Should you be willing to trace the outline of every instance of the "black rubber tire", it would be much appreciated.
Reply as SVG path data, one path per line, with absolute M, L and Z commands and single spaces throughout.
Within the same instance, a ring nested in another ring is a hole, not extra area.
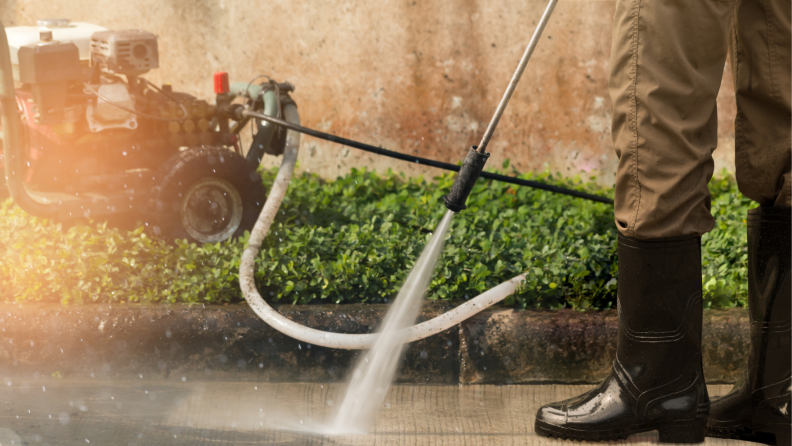
M 266 190 L 256 168 L 235 152 L 223 148 L 203 146 L 189 149 L 175 154 L 162 165 L 156 173 L 148 204 L 148 229 L 151 234 L 171 240 L 182 239 L 201 244 L 207 242 L 192 236 L 183 223 L 182 214 L 185 196 L 194 185 L 214 179 L 218 179 L 233 187 L 239 195 L 242 205 L 241 220 L 237 229 L 229 236 L 217 241 L 238 237 L 253 228 L 266 199 Z

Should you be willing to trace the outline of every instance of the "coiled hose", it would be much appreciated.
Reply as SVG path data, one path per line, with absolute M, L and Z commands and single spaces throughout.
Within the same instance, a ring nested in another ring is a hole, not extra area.
M 261 248 L 262 243 L 268 232 L 287 191 L 297 160 L 300 137 L 299 132 L 288 130 L 282 162 L 268 197 L 249 238 L 248 243 L 241 257 L 240 272 L 240 286 L 246 301 L 257 315 L 275 329 L 286 335 L 309 344 L 340 349 L 368 349 L 373 345 L 377 334 L 347 334 L 326 332 L 303 326 L 292 321 L 275 311 L 260 295 L 255 284 L 254 272 L 254 262 Z M 455 325 L 513 294 L 518 286 L 524 279 L 524 275 L 519 275 L 489 290 L 445 313 L 428 321 L 406 328 L 408 332 L 407 342 L 412 342 L 441 332 Z M 284 117 L 288 122 L 299 125 L 300 121 L 297 106 L 288 103 L 283 110 Z

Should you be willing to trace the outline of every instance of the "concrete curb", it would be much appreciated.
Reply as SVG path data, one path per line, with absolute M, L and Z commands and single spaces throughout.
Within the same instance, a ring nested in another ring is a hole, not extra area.
M 6 376 L 31 375 L 72 377 L 174 379 L 329 382 L 342 381 L 358 353 L 311 346 L 286 337 L 266 325 L 245 305 L 212 306 L 103 304 L 63 307 L 57 304 L 4 304 L 0 306 L 0 374 Z M 614 310 L 592 312 L 517 310 L 497 308 L 487 310 L 456 327 L 408 346 L 398 380 L 405 383 L 462 384 L 559 383 L 596 383 L 607 374 L 615 354 L 617 316 Z M 748 318 L 746 309 L 705 310 L 702 353 L 708 383 L 731 383 L 737 380 L 747 359 Z M 319 329 L 353 333 L 370 332 L 385 313 L 387 305 L 341 305 L 281 306 L 277 309 L 291 320 Z M 446 304 L 428 303 L 419 319 L 429 319 L 451 308 Z

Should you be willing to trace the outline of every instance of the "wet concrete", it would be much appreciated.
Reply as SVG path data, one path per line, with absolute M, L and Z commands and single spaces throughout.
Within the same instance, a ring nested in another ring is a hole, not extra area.
M 388 444 L 411 445 L 559 445 L 569 443 L 537 436 L 533 430 L 534 416 L 540 405 L 581 394 L 592 387 L 563 385 L 462 386 L 394 385 L 376 417 L 372 433 L 330 437 L 309 431 L 332 416 L 344 387 L 337 384 L 270 384 L 262 383 L 129 380 L 116 381 L 28 378 L 23 380 L 6 377 L 0 385 L 0 444 L 51 445 L 122 445 L 127 446 L 191 445 L 373 445 Z M 610 444 L 657 444 L 657 433 L 649 432 Z M 738 441 L 707 438 L 704 445 L 741 445 Z M 709 386 L 710 395 L 722 395 L 729 386 Z
M 50 376 L 123 379 L 134 378 L 174 380 L 219 380 L 327 382 L 343 381 L 358 352 L 321 348 L 300 342 L 279 333 L 261 321 L 246 305 L 211 306 L 163 305 L 88 305 L 65 307 L 55 304 L 0 305 L 0 375 Z M 407 383 L 453 384 L 568 383 L 596 383 L 605 377 L 615 355 L 617 318 L 615 311 L 583 312 L 569 311 L 520 311 L 503 308 L 488 309 L 460 325 L 409 346 L 396 381 Z M 730 383 L 737 380 L 748 357 L 748 319 L 745 309 L 704 311 L 703 352 L 706 379 L 711 383 Z M 302 306 L 280 305 L 277 310 L 294 321 L 318 329 L 350 333 L 365 333 L 375 328 L 387 309 L 387 305 L 320 305 Z M 449 304 L 428 303 L 421 312 L 420 322 L 449 310 Z

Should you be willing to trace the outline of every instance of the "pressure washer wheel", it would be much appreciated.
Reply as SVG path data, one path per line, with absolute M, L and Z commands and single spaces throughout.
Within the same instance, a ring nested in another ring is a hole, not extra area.
M 266 191 L 254 166 L 232 151 L 215 147 L 197 147 L 180 152 L 169 159 L 157 172 L 149 203 L 151 217 L 147 227 L 154 234 L 171 240 L 184 239 L 199 243 L 214 243 L 242 235 L 245 230 L 251 230 L 255 223 L 266 198 Z

